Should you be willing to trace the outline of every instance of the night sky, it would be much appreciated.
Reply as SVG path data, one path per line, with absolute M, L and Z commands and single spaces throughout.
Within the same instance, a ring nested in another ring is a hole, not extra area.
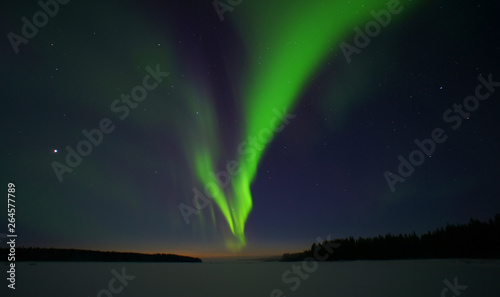
M 500 34 L 495 1 L 363 1 L 249 1 L 222 1 L 215 7 L 212 1 L 48 1 L 51 14 L 46 20 L 40 12 L 35 33 L 28 24 L 42 7 L 35 1 L 13 1 L 3 5 L 0 18 L 3 40 L 0 44 L 2 72 L 1 95 L 2 141 L 1 179 L 6 193 L 8 181 L 16 184 L 17 245 L 147 252 L 172 252 L 197 256 L 234 255 L 267 255 L 306 249 L 319 237 L 371 236 L 416 232 L 420 234 L 451 223 L 466 223 L 471 218 L 485 220 L 500 212 L 499 170 Z M 1 202 L 1 220 L 0 233 L 7 233 L 7 207 Z M 217 186 L 214 174 L 221 179 Z

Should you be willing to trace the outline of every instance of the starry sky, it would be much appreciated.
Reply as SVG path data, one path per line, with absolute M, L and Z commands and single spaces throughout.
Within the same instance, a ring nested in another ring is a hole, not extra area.
M 375 236 L 388 233 L 423 233 L 450 223 L 465 223 L 471 218 L 485 220 L 500 212 L 498 111 L 500 106 L 500 32 L 493 1 L 283 1 L 104 1 L 62 1 L 46 1 L 45 11 L 36 1 L 15 1 L 4 5 L 0 18 L 3 40 L 0 44 L 3 77 L 1 87 L 2 148 L 2 183 L 15 182 L 18 245 L 146 252 L 171 252 L 199 256 L 244 255 L 269 255 L 308 248 L 318 237 Z M 0 210 L 7 219 L 6 205 L 2 204 Z M 7 222 L 0 233 L 6 233 Z

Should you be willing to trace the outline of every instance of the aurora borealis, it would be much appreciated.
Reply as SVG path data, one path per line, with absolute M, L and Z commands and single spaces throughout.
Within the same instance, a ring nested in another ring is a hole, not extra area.
M 169 251 L 192 255 L 270 254 L 309 245 L 317 236 L 368 236 L 391 232 L 422 232 L 450 222 L 462 222 L 472 216 L 485 220 L 498 210 L 498 134 L 495 113 L 499 105 L 498 92 L 483 102 L 458 131 L 448 133 L 449 139 L 410 177 L 391 191 L 383 174 L 398 167 L 398 154 L 407 155 L 414 148 L 413 139 L 427 137 L 433 129 L 441 125 L 443 111 L 473 93 L 479 75 L 499 81 L 498 64 L 499 41 L 490 4 L 422 1 L 240 1 L 223 13 L 223 22 L 211 1 L 137 1 L 85 2 L 69 1 L 26 43 L 20 43 L 16 54 L 8 37 L 10 31 L 22 36 L 23 16 L 29 20 L 41 7 L 35 2 L 28 5 L 12 3 L 2 19 L 4 77 L 2 111 L 5 145 L 2 149 L 3 182 L 16 182 L 19 190 L 19 228 L 24 245 L 146 251 Z M 391 18 L 375 32 L 367 33 L 369 43 L 346 59 L 341 44 L 357 45 L 356 33 L 366 31 L 367 24 L 380 21 L 374 15 Z M 77 155 L 80 141 L 92 143 L 92 150 L 78 162 L 68 164 L 68 147 Z M 103 118 L 108 125 L 99 142 L 91 142 L 89 132 L 100 128 Z M 68 169 L 62 174 L 54 173 L 54 162 Z
M 205 194 L 212 196 L 237 241 L 229 245 L 238 248 L 245 245 L 244 226 L 252 206 L 252 200 L 250 187 L 256 175 L 258 165 L 279 124 L 274 128 L 272 119 L 276 117 L 276 109 L 291 110 L 306 85 L 307 79 L 331 50 L 331 43 L 339 43 L 346 32 L 354 25 L 367 23 L 371 16 L 370 12 L 387 11 L 389 5 L 403 9 L 399 2 L 374 1 L 367 3 L 363 1 L 322 3 L 318 5 L 311 5 L 307 3 L 296 3 L 286 10 L 282 9 L 286 2 L 275 1 L 266 5 L 264 11 L 260 3 L 254 2 L 246 6 L 244 16 L 234 21 L 241 32 L 247 38 L 243 45 L 248 58 L 245 64 L 247 71 L 239 77 L 241 90 L 235 90 L 235 96 L 242 102 L 239 107 L 242 120 L 241 134 L 243 139 L 259 137 L 251 156 L 239 156 L 234 160 L 238 166 L 238 173 L 234 175 L 224 173 L 223 183 L 213 183 L 219 159 L 229 160 L 228 156 L 219 156 L 220 149 L 216 144 L 218 135 L 214 126 L 214 117 L 208 111 L 209 119 L 200 124 L 207 128 L 203 133 L 208 138 L 199 144 L 194 143 L 189 146 L 199 146 L 192 157 L 195 161 L 195 166 L 198 177 L 203 184 L 211 184 L 214 188 L 213 192 Z M 238 147 L 238 152 L 243 155 L 245 143 Z M 229 190 L 224 189 L 228 183 L 232 184 Z M 252 21 L 241 22 L 241 18 Z M 298 18 L 302 22 L 294 22 Z

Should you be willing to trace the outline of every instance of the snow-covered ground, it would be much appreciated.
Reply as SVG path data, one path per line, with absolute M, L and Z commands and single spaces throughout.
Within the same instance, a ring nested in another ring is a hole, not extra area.
M 45 297 L 135 296 L 140 297 L 160 296 L 165 297 L 181 297 L 185 296 L 216 297 L 300 296 L 309 297 L 321 296 L 370 297 L 425 296 L 496 297 L 500 296 L 500 260 L 415 260 L 393 261 L 366 261 L 318 263 L 238 262 L 211 262 L 209 260 L 199 264 L 171 263 L 59 263 L 52 262 L 38 263 L 16 263 L 16 290 L 7 289 L 7 266 L 3 265 L 4 274 L 0 296 Z

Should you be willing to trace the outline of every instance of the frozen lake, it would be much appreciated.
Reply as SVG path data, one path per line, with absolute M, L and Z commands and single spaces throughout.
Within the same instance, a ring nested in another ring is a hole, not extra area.
M 499 297 L 500 289 L 497 284 L 500 279 L 500 260 L 460 260 L 449 259 L 445 260 L 366 261 L 317 263 L 311 263 L 302 268 L 302 262 L 289 263 L 269 262 L 211 262 L 207 260 L 203 263 L 58 263 L 54 262 L 30 263 L 16 263 L 16 290 L 7 290 L 7 282 L 4 276 L 0 296 L 46 297 L 134 296 L 141 297 L 152 296 L 173 297 L 192 296 L 213 297 L 302 296 L 306 297 L 325 296 L 395 297 L 400 296 L 463 296 Z M 3 265 L 5 275 L 8 266 Z

